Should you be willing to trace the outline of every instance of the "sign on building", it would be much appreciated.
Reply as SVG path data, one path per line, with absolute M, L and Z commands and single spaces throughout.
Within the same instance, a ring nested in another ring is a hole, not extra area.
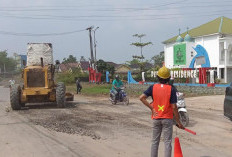
M 200 65 L 205 64 L 205 57 L 203 56 L 199 56 L 201 57 L 196 57 L 196 65 Z
M 185 44 L 180 44 L 174 45 L 174 65 L 186 65 L 186 44 L 184 43 Z

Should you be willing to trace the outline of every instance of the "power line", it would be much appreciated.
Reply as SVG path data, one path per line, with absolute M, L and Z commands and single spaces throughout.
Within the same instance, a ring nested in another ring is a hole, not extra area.
M 173 13 L 169 14 L 153 14 L 135 15 L 89 15 L 71 16 L 62 16 L 45 14 L 30 16 L 21 16 L 13 14 L 1 14 L 0 16 L 5 17 L 25 18 L 40 19 L 67 19 L 74 20 L 80 18 L 123 18 L 138 17 L 163 17 L 177 15 L 183 15 L 183 13 Z M 211 11 L 195 12 L 184 13 L 184 15 L 201 15 L 207 13 L 230 13 L 232 10 L 230 9 L 228 10 L 219 10 Z
M 37 6 L 15 7 L 0 7 L 0 11 L 26 11 L 24 12 L 31 11 L 55 11 L 53 10 L 62 11 L 80 11 L 76 9 L 80 9 L 81 7 L 85 7 L 89 8 L 91 6 L 95 6 L 100 7 L 98 6 L 104 7 L 104 5 L 89 5 L 89 4 L 85 6 L 84 5 L 82 6 Z M 131 10 L 144 10 L 148 8 L 154 8 L 168 6 L 176 4 L 180 4 L 180 3 L 188 1 L 189 0 L 182 0 L 178 1 L 169 3 L 166 3 L 158 5 L 150 5 L 150 6 L 146 8 L 142 8 L 132 7 L 131 8 L 127 7 L 116 7 L 113 9 L 109 9 L 109 6 L 111 5 L 107 5 L 107 9 L 102 9 L 92 10 L 91 8 L 91 11 L 114 11 Z
M 85 31 L 85 29 L 81 30 L 77 30 L 68 32 L 56 33 L 39 34 L 29 33 L 18 33 L 14 32 L 0 31 L 0 34 L 4 35 L 8 35 L 21 36 L 58 36 L 72 34 L 80 32 Z
M 143 7 L 137 8 L 132 8 L 134 7 L 128 8 L 115 8 L 111 9 L 109 8 L 105 9 L 105 8 L 98 9 L 84 10 L 80 10 L 80 8 L 76 7 L 78 8 L 73 7 L 69 8 L 44 8 L 32 9 L 20 8 L 19 6 L 19 9 L 5 9 L 2 7 L 0 7 L 0 11 L 3 12 L 19 12 L 17 11 L 24 12 L 30 12 L 47 11 L 96 11 L 100 12 L 111 11 L 142 11 L 161 10 L 165 10 L 164 6 L 170 6 L 176 4 L 178 4 L 177 2 L 173 2 L 173 3 L 164 4 L 160 5 L 156 5 L 148 7 L 141 8 Z M 232 5 L 232 4 L 216 4 L 198 5 L 189 5 L 189 2 L 188 4 L 179 6 L 173 6 L 168 9 L 171 9 L 184 8 L 184 9 L 189 7 L 192 8 L 201 8 L 218 7 L 231 7 Z M 179 1 L 179 3 L 180 5 L 180 2 L 185 2 L 186 0 L 182 1 Z
M 103 16 L 99 15 L 81 16 L 63 16 L 45 15 L 37 15 L 37 17 L 27 16 L 23 16 L 9 15 L 11 14 L 5 15 L 4 14 L 0 15 L 0 16 L 5 17 L 20 19 L 24 19 L 43 20 L 53 20 L 72 21 L 116 21 L 123 20 L 121 21 L 128 20 L 152 20 L 169 19 L 183 17 L 182 15 L 184 15 L 181 13 L 176 13 L 172 14 L 167 14 L 149 15 L 132 15 L 120 16 L 122 15 L 114 16 Z M 202 16 L 206 16 L 217 15 L 222 16 L 222 14 L 230 14 L 232 11 L 232 10 L 218 10 L 216 11 L 203 12 L 193 13 L 185 13 L 185 16 L 189 17 L 193 17 L 198 16 L 196 17 Z

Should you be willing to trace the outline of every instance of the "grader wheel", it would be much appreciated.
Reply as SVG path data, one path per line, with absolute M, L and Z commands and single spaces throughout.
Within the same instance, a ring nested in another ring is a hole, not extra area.
M 19 85 L 15 85 L 13 86 L 12 87 L 10 93 L 10 98 L 11 108 L 14 110 L 20 110 L 21 108 L 21 97 L 20 99 L 21 95 L 21 89 Z
M 57 107 L 60 108 L 64 108 L 65 106 L 65 102 L 66 102 L 65 98 L 66 88 L 64 84 L 65 83 L 60 82 L 57 84 L 56 93 L 56 99 Z

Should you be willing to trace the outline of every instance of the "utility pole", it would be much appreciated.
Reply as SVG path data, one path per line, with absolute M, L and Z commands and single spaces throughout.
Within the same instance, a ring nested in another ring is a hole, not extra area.
M 96 58 L 96 44 L 95 31 L 100 27 L 96 27 L 94 31 L 94 42 L 95 54 L 95 58 L 94 59 L 96 64 L 97 59 Z
M 92 37 L 91 32 L 94 27 L 92 26 L 88 28 L 85 30 L 89 30 L 90 46 L 90 56 L 91 54 L 90 66 L 95 69 L 95 65 L 92 64 L 94 64 L 94 60 L 93 49 Z
M 5 62 L 4 65 L 4 79 L 5 77 L 6 71 Z

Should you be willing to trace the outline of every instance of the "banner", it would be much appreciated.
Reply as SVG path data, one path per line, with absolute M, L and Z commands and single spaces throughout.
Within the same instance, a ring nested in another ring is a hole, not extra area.
M 180 44 L 174 45 L 174 65 L 186 65 L 186 44 L 184 43 L 185 44 Z

